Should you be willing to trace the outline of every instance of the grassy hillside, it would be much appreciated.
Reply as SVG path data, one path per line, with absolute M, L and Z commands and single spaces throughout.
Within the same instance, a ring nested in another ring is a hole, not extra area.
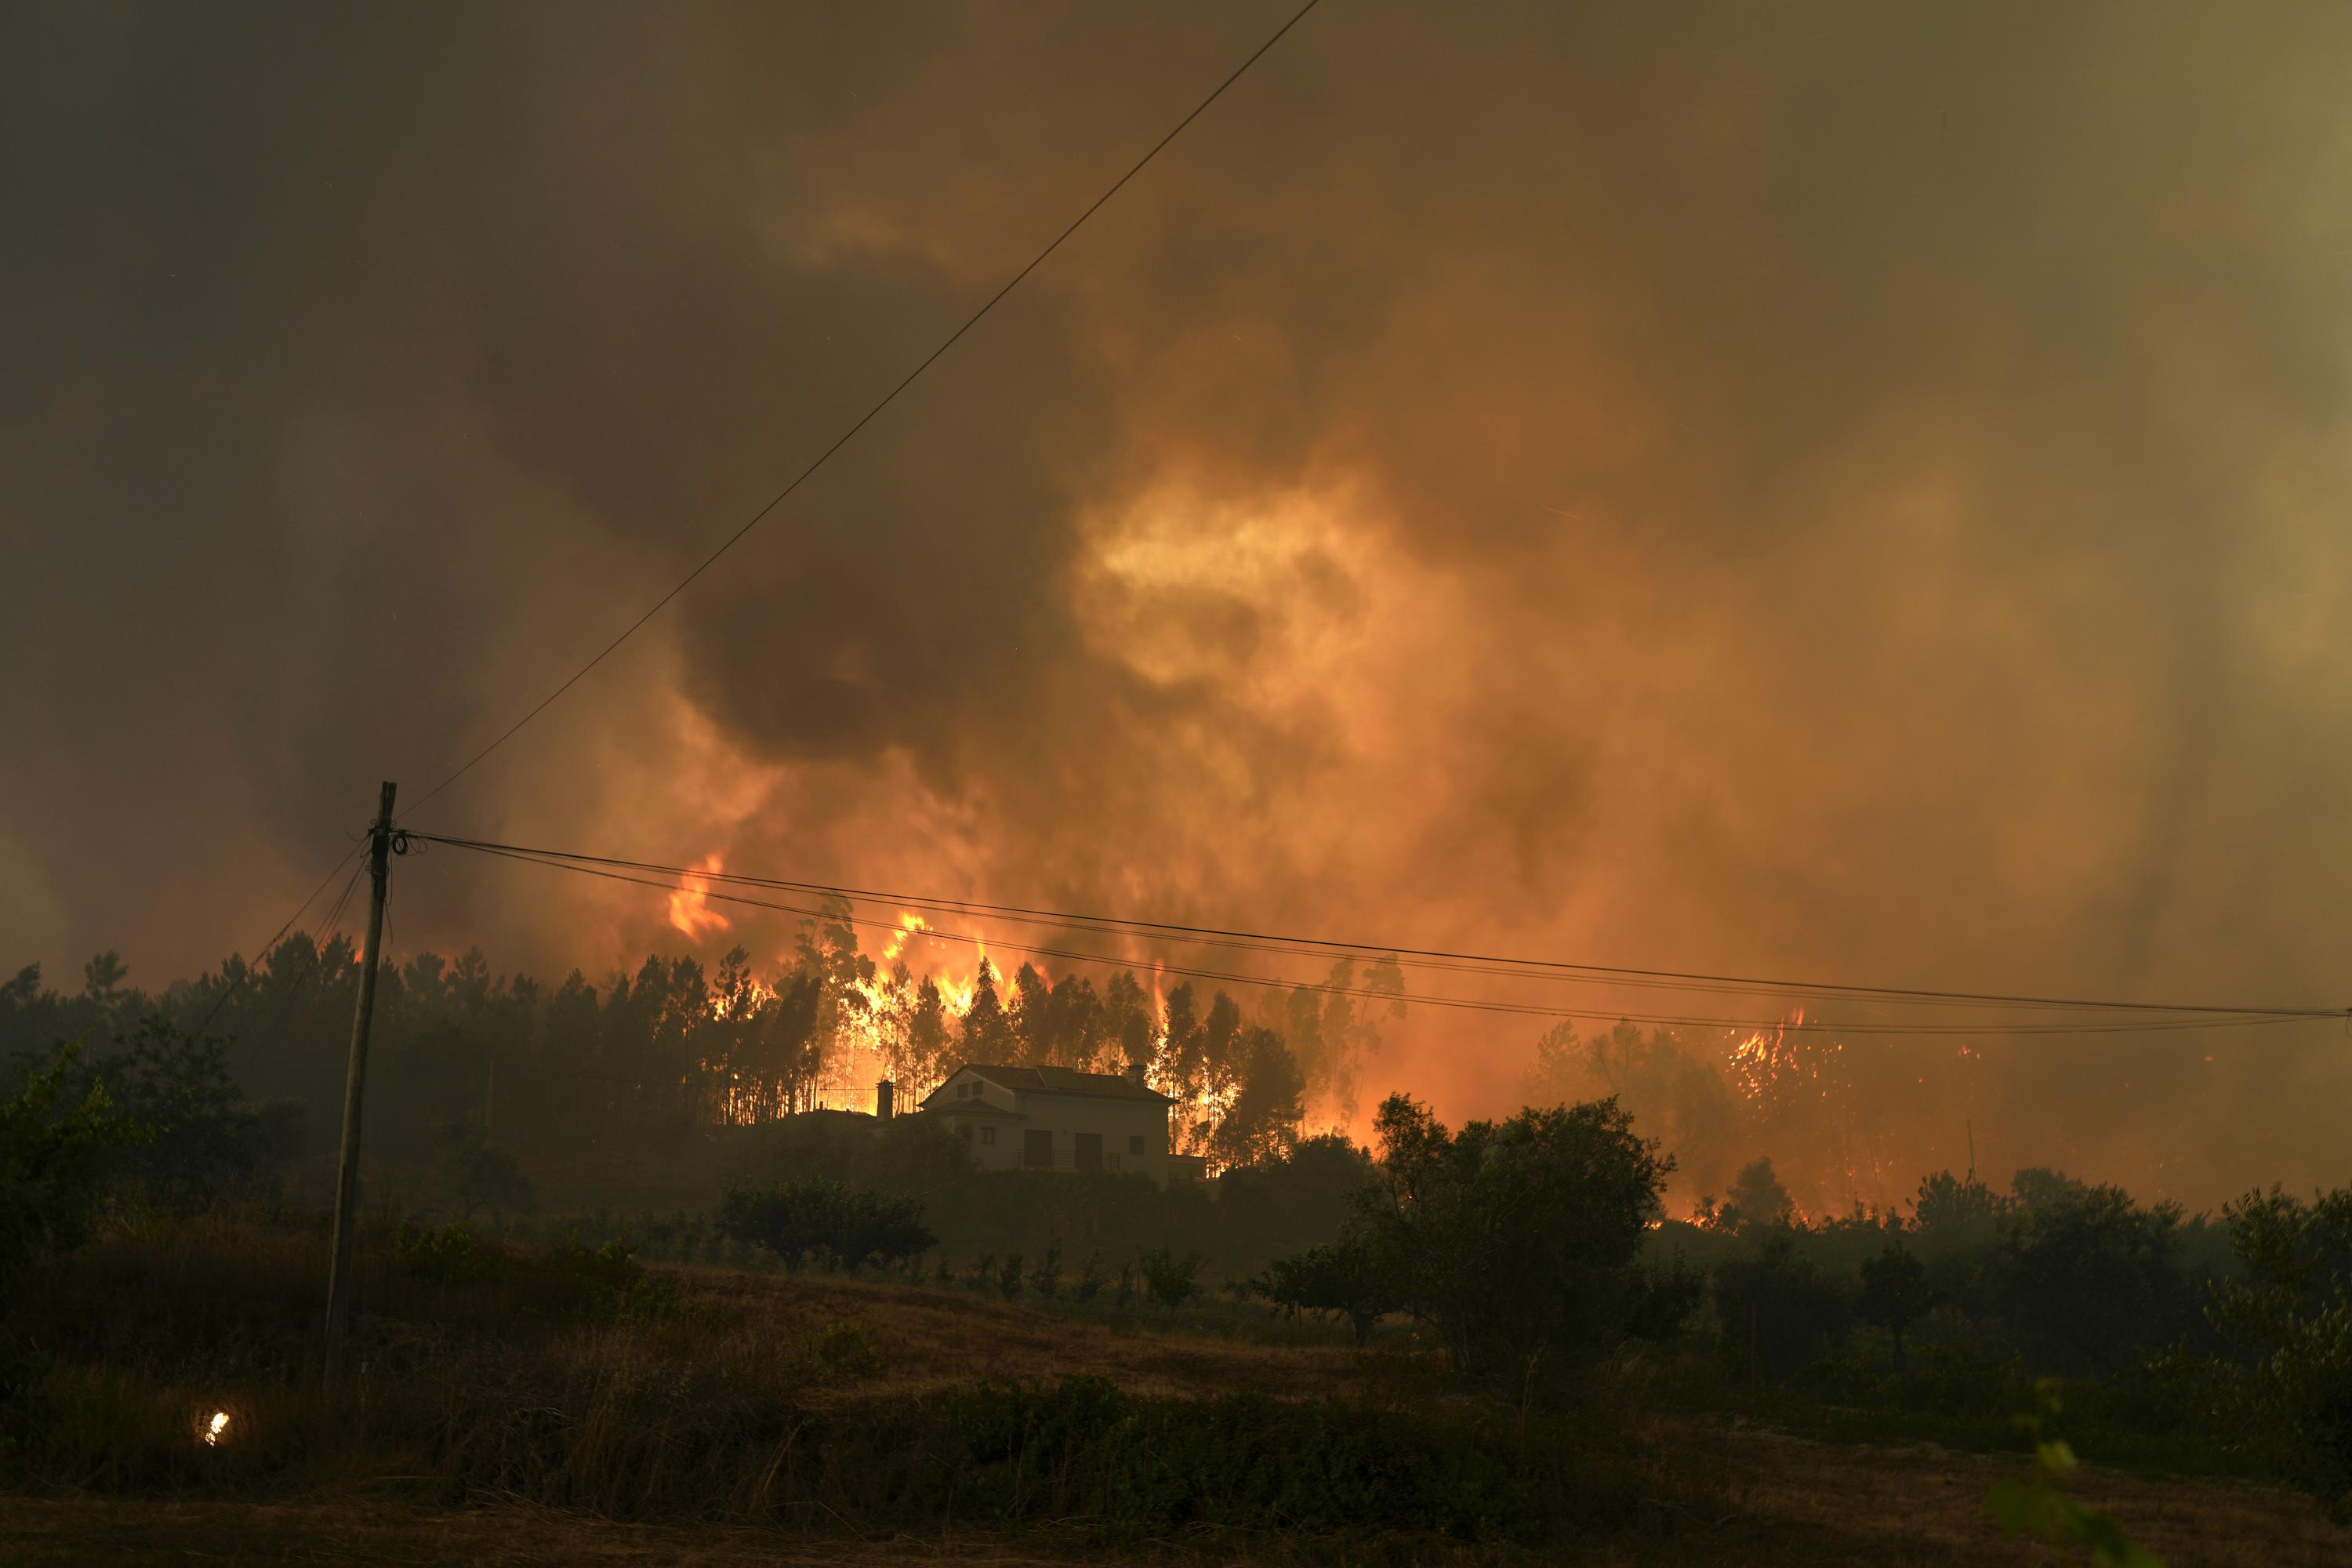
M 583 1248 L 446 1255 L 372 1231 L 362 1246 L 365 1316 L 342 1396 L 331 1403 L 317 1386 L 325 1238 L 306 1220 L 219 1217 L 117 1226 L 40 1281 L 26 1318 L 42 1362 L 37 1417 L 11 1435 L 0 1555 L 11 1561 L 161 1560 L 198 1542 L 219 1561 L 677 1561 L 1129 1560 L 1759 1562 L 2036 1562 L 2036 1549 L 1994 1532 L 1977 1500 L 2009 1461 L 1927 1449 L 1837 1447 L 1644 1407 L 1619 1374 L 1530 1404 L 1465 1391 L 1401 1332 L 1358 1353 L 1344 1337 L 1223 1309 L 1174 1319 L 1148 1307 L 1045 1310 L 911 1282 L 635 1266 Z M 2305 1502 L 2271 1490 L 2105 1477 L 2085 1484 L 2158 1547 L 2186 1562 L 2322 1562 L 2342 1541 Z

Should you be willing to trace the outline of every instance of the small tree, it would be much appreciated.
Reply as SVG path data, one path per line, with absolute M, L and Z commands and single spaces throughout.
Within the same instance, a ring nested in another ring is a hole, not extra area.
M 1396 1270 L 1364 1229 L 1351 1226 L 1339 1240 L 1275 1262 L 1266 1273 L 1265 1289 L 1268 1299 L 1294 1314 L 1302 1310 L 1347 1318 L 1353 1329 L 1356 1346 L 1363 1348 L 1377 1320 L 1402 1305 Z
M 61 1110 L 79 1047 L 66 1044 L 51 1066 L 33 1075 L 11 1099 L 0 1100 L 0 1312 L 11 1303 L 34 1264 L 43 1257 L 67 1253 L 80 1246 L 107 1181 L 115 1150 L 145 1142 L 148 1130 L 117 1114 L 104 1087 L 91 1086 L 69 1110 Z
M 442 1124 L 435 1133 L 443 1170 L 458 1200 L 463 1218 L 469 1223 L 477 1210 L 488 1209 L 494 1225 L 503 1227 L 505 1211 L 528 1207 L 536 1193 L 532 1182 L 522 1173 L 513 1150 L 494 1139 L 478 1118 L 467 1117 Z
M 1753 1256 L 1722 1261 L 1714 1270 L 1713 1288 L 1721 1323 L 1721 1353 L 1726 1373 L 1737 1379 L 1786 1378 L 1811 1363 L 1824 1345 L 1846 1332 L 1853 1307 L 1844 1290 L 1798 1253 L 1795 1231 L 1782 1226 L 1766 1231 Z
M 1019 1252 L 1007 1253 L 998 1271 L 995 1283 L 1000 1293 L 1008 1301 L 1020 1294 L 1024 1287 L 1023 1269 L 1024 1258 Z
M 2286 1478 L 2315 1497 L 2339 1522 L 2352 1520 L 2352 1188 L 2330 1189 L 2306 1204 L 2274 1186 L 2225 1206 L 2231 1244 L 2243 1273 L 2220 1288 L 2208 1316 L 2227 1341 L 2240 1367 L 2236 1393 L 2247 1423 L 2283 1459 Z
M 1736 1231 L 1753 1226 L 1787 1225 L 1794 1213 L 1793 1199 L 1779 1179 L 1769 1157 L 1760 1157 L 1741 1169 L 1728 1187 L 1724 1202 L 1717 1213 L 1717 1225 Z
M 1093 1251 L 1088 1254 L 1074 1286 L 1074 1296 L 1082 1303 L 1090 1302 L 1097 1298 L 1108 1281 L 1099 1251 Z
M 1630 1116 L 1612 1100 L 1568 1108 L 1530 1109 L 1502 1123 L 1473 1121 L 1453 1135 L 1421 1105 L 1400 1094 L 1384 1102 L 1378 1116 L 1381 1182 L 1365 1199 L 1365 1220 L 1379 1255 L 1393 1261 L 1395 1300 L 1441 1332 L 1459 1371 L 1511 1376 L 1548 1354 L 1554 1360 L 1606 1350 L 1627 1336 L 1637 1319 L 1650 1329 L 1654 1299 L 1636 1263 L 1671 1163 L 1633 1131 Z
M 1043 1258 L 1031 1273 L 1030 1284 L 1041 1298 L 1051 1301 L 1058 1295 L 1061 1279 L 1062 1245 L 1058 1237 L 1051 1237 Z
M 1899 1374 L 1906 1370 L 1905 1335 L 1909 1327 L 1937 1304 L 1936 1294 L 1927 1284 L 1924 1267 L 1918 1258 L 1898 1242 L 1890 1242 L 1883 1251 L 1860 1264 L 1862 1288 L 1858 1304 L 1859 1312 L 1867 1321 L 1888 1329 L 1893 1340 L 1893 1370 Z
M 1138 1253 L 1137 1263 L 1150 1296 L 1171 1312 L 1198 1291 L 1198 1275 L 1203 1260 L 1198 1250 L 1179 1254 L 1164 1245 L 1156 1250 Z

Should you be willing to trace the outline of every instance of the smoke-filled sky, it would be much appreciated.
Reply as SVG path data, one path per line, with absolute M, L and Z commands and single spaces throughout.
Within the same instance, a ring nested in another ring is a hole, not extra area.
M 699 584 L 414 825 L 662 860 L 1412 945 L 1875 983 L 2343 1006 L 2352 828 L 2352 10 L 2336 4 L 1419 5 L 1328 0 L 1006 302 Z M 152 985 L 255 946 L 351 843 L 385 776 L 414 799 L 552 688 L 777 490 L 1281 23 L 1276 5 L 11 6 L 0 15 L 1 958 L 65 978 L 106 946 Z M 2326 1025 L 2206 1037 L 1991 1043 L 1960 1090 L 1947 1071 L 1858 1110 L 1920 1163 L 2053 1163 L 2207 1203 L 2260 1180 L 2342 1181 L 2352 1041 Z M 482 945 L 501 967 L 600 972 L 667 942 L 661 900 L 441 851 L 401 867 L 394 947 Z M 1459 1115 L 1504 1109 L 1538 1027 L 1472 1016 L 1427 1019 L 1373 1076 Z M 744 918 L 729 935 L 784 951 L 789 930 Z

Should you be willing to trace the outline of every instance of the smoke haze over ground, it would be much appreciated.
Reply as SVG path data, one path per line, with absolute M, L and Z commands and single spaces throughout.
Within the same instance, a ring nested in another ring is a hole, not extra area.
M 1904 984 L 2340 1007 L 2352 864 L 2352 11 L 2300 5 L 1427 7 L 1335 0 L 1309 18 L 870 429 L 604 668 L 415 818 L 415 826 L 684 863 L 1393 943 Z M 1279 24 L 1265 7 L 528 7 L 366 14 L 250 6 L 13 9 L 0 26 L 0 546 L 14 569 L 1 630 L 0 961 L 72 967 L 111 946 L 152 985 L 251 948 L 350 844 L 387 775 L 413 800 L 578 666 L 838 434 Z M 1839 1115 L 1903 1152 L 1897 1191 L 1931 1163 L 2039 1163 L 2208 1203 L 2259 1181 L 2341 1181 L 2350 1044 L 2326 1024 L 2180 1037 L 1895 1041 Z M 661 897 L 444 853 L 403 864 L 394 940 L 592 975 L 675 941 Z M 1373 1073 L 1457 1118 L 1510 1105 L 1539 1026 L 1424 1013 Z M 782 954 L 790 931 L 739 915 L 731 935 Z

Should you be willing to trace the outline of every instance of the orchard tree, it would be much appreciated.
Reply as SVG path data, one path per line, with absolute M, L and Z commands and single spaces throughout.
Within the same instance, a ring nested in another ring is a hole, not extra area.
M 1909 1327 L 1937 1304 L 1937 1295 L 1928 1286 L 1922 1262 L 1899 1242 L 1892 1242 L 1880 1253 L 1860 1263 L 1861 1291 L 1857 1308 L 1865 1320 L 1888 1329 L 1893 1340 L 1893 1369 L 1898 1375 L 1906 1370 L 1905 1335 Z
M 1629 1113 L 1607 1100 L 1568 1108 L 1529 1109 L 1501 1123 L 1473 1121 L 1454 1135 L 1414 1100 L 1397 1094 L 1383 1102 L 1377 1119 L 1381 1182 L 1366 1198 L 1366 1216 L 1374 1247 L 1392 1262 L 1399 1305 L 1440 1331 L 1458 1369 L 1475 1374 L 1531 1373 L 1543 1358 L 1574 1358 L 1607 1349 L 1659 1318 L 1652 1300 L 1659 1289 L 1641 1272 L 1636 1259 L 1672 1162 L 1633 1131 Z

